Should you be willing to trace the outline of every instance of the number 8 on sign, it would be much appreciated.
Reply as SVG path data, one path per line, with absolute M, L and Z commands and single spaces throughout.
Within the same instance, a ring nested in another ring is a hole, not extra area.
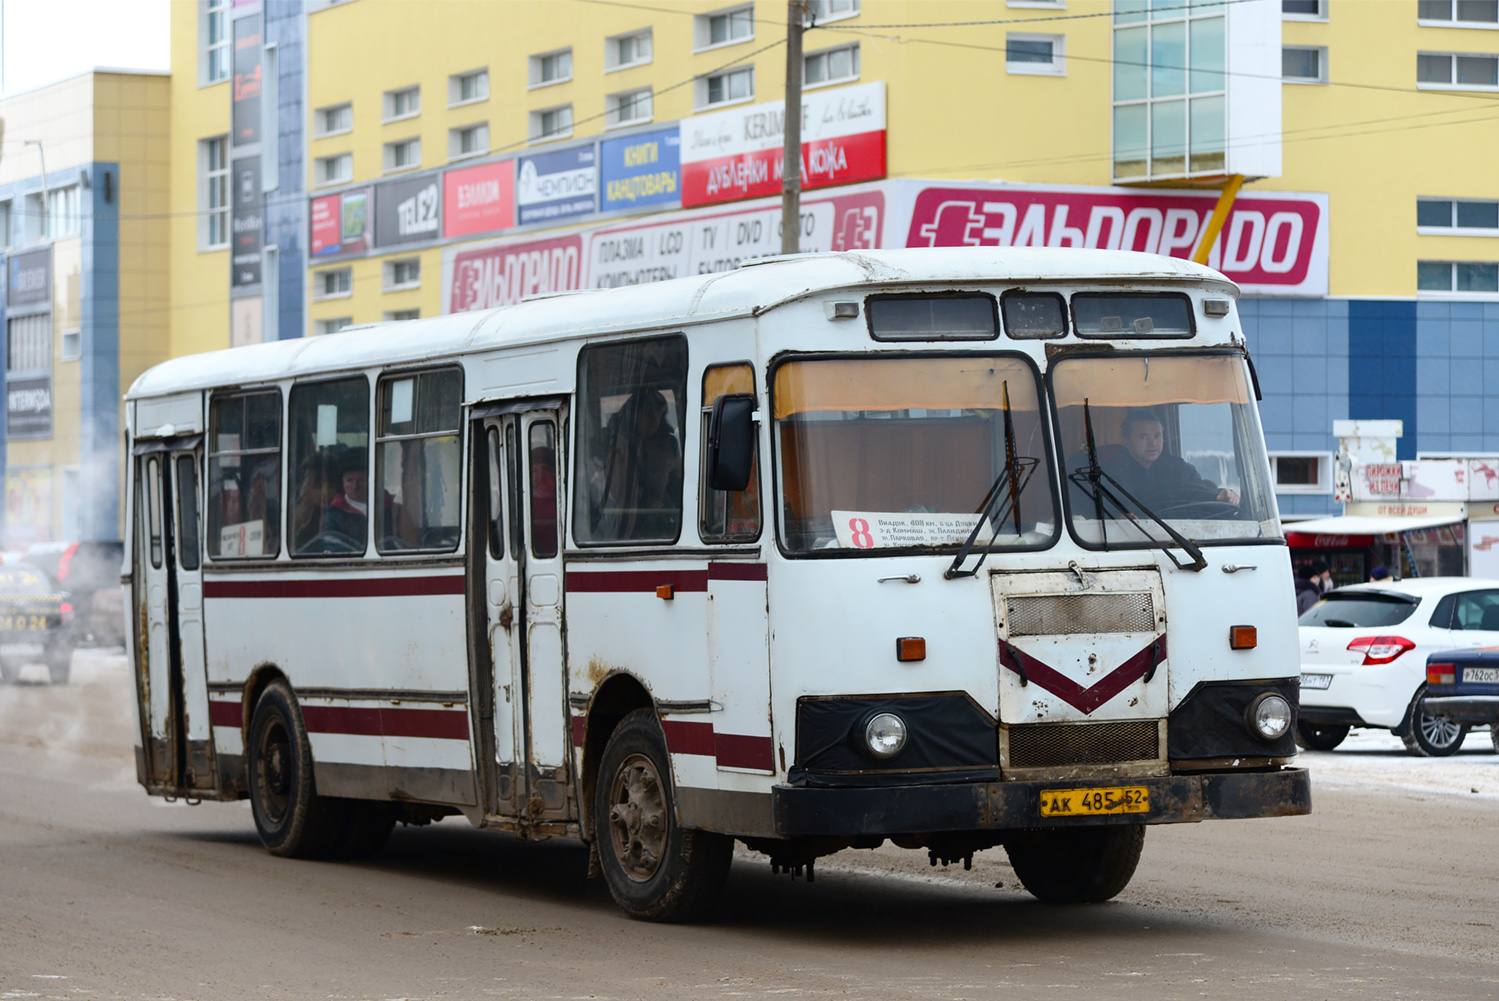
M 852 535 L 851 541 L 856 548 L 873 548 L 874 542 L 867 520 L 855 517 L 849 520 L 849 525 Z

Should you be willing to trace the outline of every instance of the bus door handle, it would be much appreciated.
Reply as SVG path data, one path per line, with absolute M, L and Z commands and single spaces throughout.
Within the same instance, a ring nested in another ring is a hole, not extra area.
M 910 573 L 903 575 L 882 577 L 877 579 L 877 583 L 881 583 L 893 581 L 899 581 L 914 584 L 920 582 L 921 578 L 917 573 Z
M 1143 684 L 1149 684 L 1157 670 L 1160 658 L 1160 649 L 1159 640 L 1153 640 L 1150 646 L 1150 654 L 1149 665 L 1143 679 Z

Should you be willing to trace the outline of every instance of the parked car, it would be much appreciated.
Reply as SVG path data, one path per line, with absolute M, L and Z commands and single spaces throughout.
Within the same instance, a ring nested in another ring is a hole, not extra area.
M 123 557 L 123 543 L 118 541 L 76 541 L 34 544 L 25 552 L 23 562 L 44 570 L 59 589 L 68 593 L 75 610 L 74 628 L 77 645 L 115 646 L 123 644 L 122 593 L 120 579 Z
M 0 566 L 0 681 L 14 684 L 25 664 L 40 662 L 46 665 L 52 684 L 67 684 L 74 650 L 72 608 L 68 595 L 58 591 L 40 570 L 18 563 Z
M 1470 578 L 1417 578 L 1349 586 L 1331 590 L 1300 617 L 1301 673 L 1298 743 L 1306 749 L 1329 750 L 1341 744 L 1352 727 L 1386 728 L 1402 738 L 1409 752 L 1423 756 L 1446 756 L 1458 751 L 1470 725 L 1426 710 L 1424 699 L 1428 690 L 1426 659 L 1434 651 L 1499 645 L 1499 581 Z
M 1499 753 L 1499 647 L 1439 651 L 1428 656 L 1426 663 L 1427 692 L 1424 704 L 1429 714 L 1459 725 L 1489 725 L 1493 749 Z

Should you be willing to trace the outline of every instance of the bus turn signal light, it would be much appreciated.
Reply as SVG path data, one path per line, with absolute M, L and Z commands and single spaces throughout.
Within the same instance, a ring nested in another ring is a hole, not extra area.
M 660 585 L 656 587 L 655 592 L 657 597 L 664 600 L 674 600 L 674 585 Z
M 1230 647 L 1235 650 L 1252 649 L 1257 646 L 1257 627 L 1249 625 L 1236 625 L 1230 627 Z
M 1346 647 L 1349 652 L 1364 654 L 1363 666 L 1387 664 L 1397 659 L 1405 652 L 1416 647 L 1412 640 L 1396 635 L 1382 635 L 1356 638 Z
M 899 637 L 897 641 L 896 649 L 898 662 L 912 662 L 923 661 L 926 656 L 926 643 L 924 637 Z
M 1445 664 L 1429 663 L 1427 667 L 1427 680 L 1430 685 L 1453 685 L 1455 681 L 1455 666 L 1451 664 Z

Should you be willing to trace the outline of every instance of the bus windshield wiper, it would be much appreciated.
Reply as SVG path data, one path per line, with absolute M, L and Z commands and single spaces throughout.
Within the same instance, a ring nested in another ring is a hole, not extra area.
M 1019 501 L 1038 463 L 1032 456 L 1018 457 L 1006 380 L 1002 385 L 1004 405 L 1003 410 L 1006 462 L 976 510 L 979 516 L 972 531 L 944 575 L 945 580 L 976 575 L 997 540 L 1000 526 L 1008 518 L 1012 518 L 1017 538 L 1022 534 Z M 975 547 L 976 539 L 987 521 L 991 527 L 991 535 L 973 568 L 965 571 L 959 568 Z
M 1087 492 L 1094 500 L 1095 516 L 1099 522 L 1105 551 L 1107 548 L 1107 536 L 1105 502 L 1117 509 L 1123 519 L 1133 524 L 1152 542 L 1160 543 L 1165 554 L 1178 569 L 1200 571 L 1206 568 L 1207 562 L 1201 549 L 1174 529 L 1157 514 L 1131 494 L 1099 465 L 1089 402 L 1085 397 L 1084 410 L 1088 464 L 1070 473 L 1067 479 Z M 1136 511 L 1158 524 L 1191 558 L 1190 564 L 1177 559 L 1166 544 L 1149 533 L 1134 515 Z

